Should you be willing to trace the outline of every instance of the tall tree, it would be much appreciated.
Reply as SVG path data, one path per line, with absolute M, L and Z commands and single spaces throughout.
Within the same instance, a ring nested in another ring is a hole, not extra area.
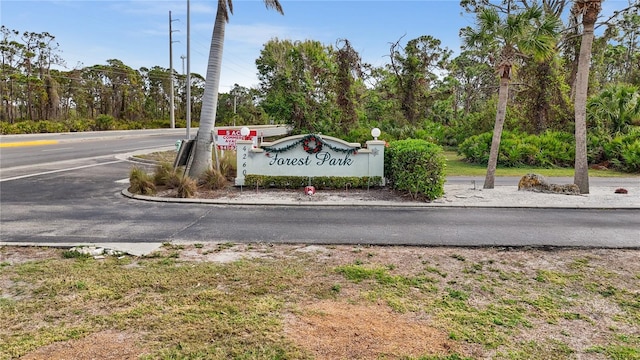
M 332 48 L 324 46 L 318 41 L 307 40 L 303 41 L 296 41 L 272 39 L 265 44 L 260 56 L 256 61 L 260 83 L 260 88 L 263 93 L 262 106 L 268 115 L 277 120 L 286 119 L 294 128 L 295 132 L 328 132 L 335 131 L 330 127 L 335 121 L 335 108 L 334 74 L 331 69 L 336 68 L 334 52 Z
M 402 51 L 399 46 L 399 41 L 391 45 L 390 52 L 390 68 L 396 76 L 396 82 L 402 110 L 408 122 L 414 124 L 420 119 L 425 117 L 425 111 L 431 104 L 427 103 L 430 95 L 430 91 L 439 74 L 445 69 L 448 59 L 452 52 L 446 48 L 440 48 L 441 41 L 430 36 L 426 35 L 408 41 Z
M 356 79 L 362 79 L 361 58 L 357 51 L 352 47 L 350 42 L 346 38 L 339 41 L 343 45 L 336 50 L 337 65 L 336 84 L 337 103 L 341 113 L 340 120 L 342 129 L 347 132 L 357 124 L 358 120 L 358 115 L 356 109 L 359 101 L 356 89 Z
M 493 189 L 494 185 L 500 141 L 505 120 L 510 81 L 514 70 L 525 57 L 532 57 L 537 60 L 542 60 L 553 54 L 557 32 L 560 24 L 556 17 L 550 16 L 545 16 L 541 8 L 536 6 L 527 9 L 515 14 L 507 13 L 506 18 L 501 18 L 496 10 L 492 8 L 487 8 L 477 14 L 477 30 L 468 27 L 461 30 L 465 45 L 472 48 L 477 47 L 483 48 L 487 51 L 495 54 L 494 63 L 500 80 L 497 110 L 489 160 L 484 185 L 484 189 Z
M 196 136 L 194 158 L 189 173 L 190 176 L 197 177 L 212 167 L 212 155 L 211 155 L 213 140 L 212 132 L 214 128 L 218 98 L 223 50 L 224 36 L 226 24 L 229 20 L 229 14 L 233 14 L 233 7 L 232 0 L 218 0 L 217 10 L 212 37 L 208 61 L 204 94 L 198 132 Z M 282 8 L 278 0 L 264 0 L 266 7 L 274 9 L 283 15 Z
M 574 109 L 575 111 L 575 133 L 576 145 L 574 183 L 579 187 L 582 194 L 589 194 L 589 186 L 587 148 L 586 107 L 588 91 L 589 71 L 591 59 L 591 53 L 594 36 L 594 29 L 596 20 L 601 9 L 601 0 L 575 0 L 574 5 L 571 11 L 573 16 L 577 18 L 582 18 L 582 24 L 583 30 L 579 55 L 576 85 L 576 92 Z

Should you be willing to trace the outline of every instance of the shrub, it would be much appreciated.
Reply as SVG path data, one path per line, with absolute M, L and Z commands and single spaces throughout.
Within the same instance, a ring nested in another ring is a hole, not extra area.
M 114 128 L 115 122 L 114 118 L 111 116 L 102 114 L 97 116 L 95 120 L 95 130 L 99 131 L 110 130 Z
M 444 194 L 445 170 L 446 161 L 441 147 L 423 140 L 412 139 L 393 141 L 385 153 L 385 175 L 389 180 L 393 188 L 400 191 L 407 191 L 413 198 L 424 198 L 428 200 L 436 199 Z
M 237 166 L 236 153 L 232 151 L 225 151 L 223 155 L 221 156 L 220 161 L 220 174 L 228 180 L 231 181 L 236 177 L 237 171 Z
M 575 160 L 575 139 L 572 133 L 548 131 L 537 136 L 528 136 L 529 142 L 530 142 L 535 144 L 539 150 L 538 154 L 536 156 L 536 161 L 530 165 L 541 166 L 573 167 Z
M 616 168 L 623 171 L 634 172 L 640 171 L 640 164 L 638 164 L 638 158 L 640 158 L 640 127 L 631 127 L 627 134 L 619 134 L 610 141 L 604 145 L 604 151 L 606 159 L 610 161 L 614 166 Z
M 175 175 L 175 171 L 172 164 L 167 162 L 161 162 L 156 166 L 153 178 L 155 185 L 160 186 L 168 185 L 171 181 L 171 178 Z
M 179 183 L 176 189 L 177 191 L 177 197 L 182 198 L 190 198 L 194 196 L 197 190 L 197 184 L 195 180 L 187 176 L 181 176 Z
M 150 175 L 145 172 L 142 168 L 137 167 L 133 167 L 131 170 L 129 179 L 130 185 L 128 191 L 134 194 L 149 195 L 154 195 L 156 192 L 156 187 Z
M 466 160 L 473 163 L 486 164 L 488 163 L 489 156 L 492 139 L 492 132 L 487 132 L 482 134 L 472 136 L 463 141 L 458 148 L 458 154 L 464 156 Z
M 64 121 L 65 125 L 70 132 L 78 132 L 89 131 L 95 128 L 95 121 L 92 119 L 70 119 Z
M 210 190 L 215 190 L 220 189 L 226 186 L 227 182 L 227 178 L 220 172 L 212 168 L 205 171 L 199 178 L 198 185 Z
M 42 120 L 44 121 L 38 121 L 36 124 L 39 133 L 57 133 L 68 132 L 68 129 L 64 123 L 50 121 L 46 120 Z
M 247 175 L 245 178 L 245 186 L 269 187 L 282 188 L 298 188 L 310 185 L 320 189 L 336 189 L 359 188 L 368 188 L 382 185 L 382 177 L 350 177 L 328 176 L 313 177 L 297 176 L 276 176 L 254 175 Z
M 566 167 L 573 166 L 575 155 L 575 143 L 573 135 L 569 133 L 549 131 L 539 135 L 527 135 L 523 133 L 504 131 L 501 138 L 498 162 L 499 166 L 514 167 L 525 165 L 547 167 L 551 166 Z M 491 131 L 482 134 L 470 137 L 459 146 L 458 153 L 465 157 L 467 161 L 486 165 L 488 161 L 492 137 Z
M 602 133 L 589 133 L 587 140 L 587 154 L 588 162 L 591 164 L 595 163 L 596 164 L 600 163 L 606 160 L 605 150 L 604 149 L 605 145 L 609 140 L 609 135 Z
M 37 125 L 32 121 L 22 121 L 14 124 L 18 134 L 31 134 L 36 133 L 38 132 Z
M 629 172 L 640 172 L 640 141 L 636 139 L 636 141 L 626 144 L 622 147 L 621 152 L 621 156 L 624 161 L 622 169 Z
M 0 121 L 0 134 L 5 135 L 11 134 L 15 134 L 17 130 L 16 131 L 15 127 L 8 123 L 3 121 Z
M 168 189 L 175 189 L 179 187 L 184 173 L 184 169 L 185 168 L 181 167 L 182 171 L 181 171 L 177 169 L 172 172 L 169 176 L 165 185 Z

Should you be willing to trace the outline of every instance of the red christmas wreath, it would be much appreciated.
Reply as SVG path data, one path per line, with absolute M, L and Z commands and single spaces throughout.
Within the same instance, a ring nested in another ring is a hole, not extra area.
M 304 151 L 310 154 L 314 154 L 320 152 L 322 149 L 322 144 L 321 140 L 314 136 L 306 137 L 303 141 L 303 147 Z

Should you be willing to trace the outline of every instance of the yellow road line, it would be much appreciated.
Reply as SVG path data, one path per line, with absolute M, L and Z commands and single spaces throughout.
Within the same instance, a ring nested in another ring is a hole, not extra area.
M 49 145 L 58 144 L 58 140 L 34 140 L 34 141 L 12 142 L 4 143 L 0 143 L 0 148 L 7 147 L 13 147 L 32 146 L 36 146 Z

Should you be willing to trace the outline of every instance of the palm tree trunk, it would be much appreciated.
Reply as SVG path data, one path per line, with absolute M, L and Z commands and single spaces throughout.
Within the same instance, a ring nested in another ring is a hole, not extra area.
M 589 194 L 589 188 L 588 164 L 587 153 L 586 105 L 587 100 L 589 73 L 593 40 L 594 36 L 594 26 L 600 7 L 600 1 L 587 1 L 586 11 L 583 15 L 583 31 L 579 56 L 576 84 L 575 111 L 575 138 L 576 144 L 574 182 L 580 189 L 581 194 Z
M 202 100 L 202 106 L 200 118 L 199 129 L 196 136 L 194 157 L 189 172 L 189 176 L 195 178 L 211 168 L 212 162 L 213 129 L 214 129 L 218 98 L 223 50 L 224 37 L 226 22 L 226 13 L 219 2 L 214 26 L 207 68 L 205 84 L 205 88 Z
M 493 189 L 495 181 L 495 172 L 496 172 L 499 149 L 503 128 L 506 116 L 506 110 L 508 98 L 509 82 L 509 75 L 505 75 L 500 78 L 499 97 L 497 111 L 489 159 L 488 162 L 487 171 L 483 187 L 485 189 Z

